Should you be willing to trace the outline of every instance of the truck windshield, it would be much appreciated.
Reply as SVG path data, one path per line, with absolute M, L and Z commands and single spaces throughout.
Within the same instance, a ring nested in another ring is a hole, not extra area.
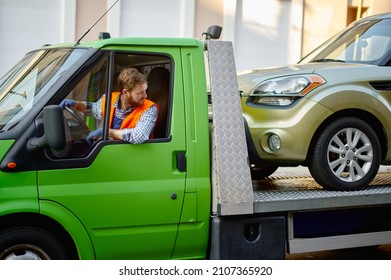
M 299 63 L 320 62 L 327 62 L 331 61 L 370 64 L 379 64 L 389 52 L 391 48 L 391 19 L 385 19 L 381 20 L 377 20 L 365 21 L 354 24 L 329 40 L 315 50 L 300 61 Z
M 75 64 L 86 51 L 85 49 L 67 49 L 59 49 L 39 50 L 28 54 L 0 79 L 0 132 L 5 131 L 10 129 L 24 117 L 27 112 L 31 109 L 44 94 L 62 75 L 66 71 Z

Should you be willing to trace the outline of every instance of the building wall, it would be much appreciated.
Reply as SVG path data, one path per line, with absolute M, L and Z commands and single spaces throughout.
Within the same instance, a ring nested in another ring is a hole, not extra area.
M 300 58 L 302 31 L 302 14 L 303 0 L 236 0 L 236 10 L 232 13 L 235 15 L 233 19 L 234 24 L 225 26 L 228 30 L 230 37 L 228 40 L 233 41 L 237 70 L 244 70 L 288 64 L 297 62 Z
M 335 0 L 305 0 L 304 3 L 303 32 L 302 51 L 302 55 L 305 55 L 319 45 L 342 29 L 346 26 L 348 4 L 347 1 Z
M 382 13 L 391 12 L 391 0 L 305 0 L 304 4 L 302 51 L 302 56 L 306 55 L 312 50 L 344 28 L 353 21 L 361 17 Z M 357 11 L 361 7 L 361 14 L 357 15 Z
M 91 30 L 82 40 L 96 40 L 100 31 L 108 31 L 113 36 L 136 36 L 190 37 L 201 38 L 201 34 L 211 25 L 215 24 L 223 26 L 222 39 L 232 41 L 238 58 L 237 65 L 242 69 L 293 63 L 346 26 L 357 18 L 357 11 L 361 9 L 359 17 L 391 11 L 391 0 L 211 0 L 120 0 Z M 116 0 L 0 0 L 0 34 L 3 38 L 0 42 L 0 76 L 28 51 L 47 43 L 58 43 L 75 41 L 88 31 Z M 23 21 L 14 21 L 22 15 Z M 277 4 L 279 11 L 275 10 Z
M 197 3 L 195 22 L 195 32 L 194 36 L 197 37 L 205 31 L 209 25 L 216 24 L 223 26 L 222 40 L 232 41 L 234 47 L 236 62 L 236 66 L 239 71 L 251 68 L 257 68 L 297 62 L 301 56 L 301 39 L 303 0 L 222 0 L 216 1 L 198 0 Z
M 202 33 L 206 31 L 208 27 L 212 25 L 216 25 L 223 26 L 224 24 L 224 0 L 212 0 L 214 1 L 206 0 L 196 0 L 195 16 L 195 20 L 194 37 L 196 38 L 200 38 Z
M 2 39 L 0 41 L 0 77 L 24 55 L 29 51 L 39 48 L 45 44 L 52 44 L 73 38 L 74 34 L 74 14 L 72 11 L 76 0 L 36 0 L 32 1 L 20 0 L 0 0 L 0 35 Z
M 388 12 L 391 12 L 391 1 L 389 0 L 365 0 L 363 4 L 363 6 L 368 8 L 368 12 L 363 16 L 367 15 L 371 15 Z M 360 3 L 354 3 L 356 6 Z M 356 2 L 360 1 L 358 0 L 354 1 Z
M 76 31 L 75 29 L 76 36 L 75 40 L 78 39 L 86 33 L 92 26 L 105 12 L 108 8 L 107 0 L 78 0 L 76 10 Z M 96 25 L 84 38 L 84 40 L 93 40 L 97 38 L 97 34 L 101 31 L 107 31 L 107 18 L 105 15 Z

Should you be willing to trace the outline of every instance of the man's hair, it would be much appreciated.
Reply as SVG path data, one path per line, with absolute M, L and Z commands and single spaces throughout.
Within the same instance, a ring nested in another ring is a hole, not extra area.
M 126 68 L 121 71 L 121 72 L 118 77 L 118 83 L 120 91 L 122 91 L 122 89 L 126 89 L 130 91 L 138 84 L 146 83 L 147 81 L 144 75 L 141 73 L 135 68 Z

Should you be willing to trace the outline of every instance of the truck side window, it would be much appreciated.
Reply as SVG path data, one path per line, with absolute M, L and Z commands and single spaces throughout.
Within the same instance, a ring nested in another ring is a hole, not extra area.
M 104 116 L 98 121 L 94 116 L 90 104 L 99 101 L 106 92 L 107 59 L 102 59 L 73 87 L 65 98 L 61 103 L 64 109 L 64 116 L 66 123 L 67 147 L 61 151 L 52 151 L 51 154 L 56 158 L 82 158 L 87 156 L 94 146 L 89 137 L 90 133 L 99 129 L 103 129 L 103 124 Z M 151 138 L 155 141 L 159 141 L 159 139 L 168 139 L 170 126 L 168 122 L 171 108 L 170 99 L 171 93 L 170 86 L 172 62 L 168 57 L 157 55 L 153 55 L 122 53 L 117 53 L 115 59 L 112 92 L 118 92 L 119 90 L 117 78 L 120 72 L 125 68 L 135 68 L 140 72 L 145 75 L 148 85 L 147 94 L 147 98 L 158 105 L 158 117 Z M 74 102 L 78 102 L 76 106 Z
M 147 91 L 147 98 L 157 104 L 159 108 L 157 122 L 156 122 L 153 134 L 153 139 L 163 139 L 169 137 L 169 131 L 170 127 L 168 121 L 171 108 L 171 88 L 170 83 L 171 79 L 172 63 L 171 59 L 167 56 L 157 55 L 149 55 L 125 53 L 118 53 L 115 58 L 116 64 L 116 74 L 118 75 L 123 68 L 132 67 L 136 68 L 147 77 L 148 88 Z M 118 90 L 115 79 L 113 87 L 113 91 Z
M 84 108 L 81 110 L 76 106 L 66 106 L 73 102 L 81 102 L 81 104 L 86 104 L 91 102 L 95 102 L 105 93 L 106 73 L 107 63 L 106 59 L 102 59 L 76 84 L 65 98 L 61 104 L 63 108 L 65 123 L 67 143 L 66 148 L 61 151 L 52 152 L 54 156 L 58 158 L 71 157 L 85 157 L 90 151 L 92 147 L 87 143 L 86 138 L 90 132 L 102 126 L 103 121 L 96 120 L 91 114 L 90 108 Z

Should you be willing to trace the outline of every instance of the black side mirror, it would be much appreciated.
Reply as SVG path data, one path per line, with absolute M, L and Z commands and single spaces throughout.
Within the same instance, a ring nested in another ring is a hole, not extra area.
M 202 34 L 205 35 L 207 40 L 212 39 L 219 39 L 221 35 L 222 29 L 222 27 L 217 25 L 213 25 L 209 27 L 208 27 L 207 31 Z
M 29 141 L 27 146 L 28 150 L 32 151 L 44 148 L 48 146 L 53 150 L 59 151 L 65 148 L 66 144 L 66 139 L 64 121 L 63 111 L 61 106 L 57 105 L 51 105 L 43 108 L 43 120 L 44 132 L 43 136 L 39 137 L 34 137 Z

